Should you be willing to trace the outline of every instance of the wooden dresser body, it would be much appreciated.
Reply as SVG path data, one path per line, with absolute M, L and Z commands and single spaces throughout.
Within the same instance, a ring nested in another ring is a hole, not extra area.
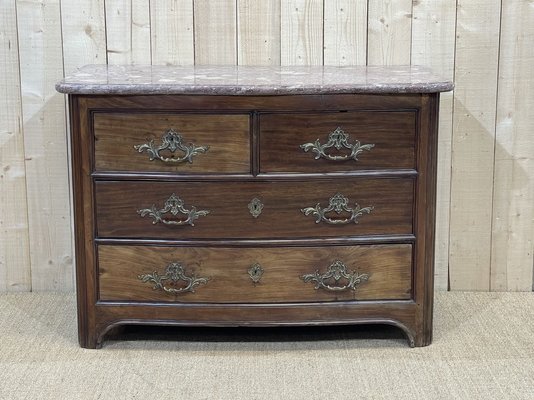
M 375 323 L 395 325 L 404 331 L 411 346 L 428 346 L 432 338 L 433 275 L 437 134 L 439 93 L 361 94 L 238 95 L 113 95 L 69 94 L 75 221 L 79 340 L 82 347 L 99 348 L 106 333 L 114 326 L 129 324 L 230 326 L 330 325 Z

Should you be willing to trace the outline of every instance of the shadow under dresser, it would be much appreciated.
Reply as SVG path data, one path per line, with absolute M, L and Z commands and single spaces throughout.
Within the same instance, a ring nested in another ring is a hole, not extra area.
M 405 332 L 411 346 L 427 346 L 432 340 L 433 273 L 437 137 L 439 92 L 453 89 L 452 85 L 420 67 L 170 67 L 94 65 L 85 67 L 56 85 L 59 92 L 69 93 L 74 201 L 79 339 L 81 347 L 96 348 L 111 327 L 128 324 L 231 326 L 266 326 L 382 323 L 397 326 Z

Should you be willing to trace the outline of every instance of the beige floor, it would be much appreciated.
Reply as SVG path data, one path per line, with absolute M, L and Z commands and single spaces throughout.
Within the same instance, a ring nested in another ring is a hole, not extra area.
M 125 332 L 121 340 L 117 337 L 105 342 L 102 350 L 81 350 L 77 344 L 74 295 L 70 294 L 20 294 L 0 295 L 0 399 L 348 399 L 534 399 L 534 293 L 452 293 L 436 294 L 434 343 L 430 347 L 411 349 L 397 329 L 368 328 L 296 330 L 243 331 L 227 330 L 149 330 L 135 329 Z

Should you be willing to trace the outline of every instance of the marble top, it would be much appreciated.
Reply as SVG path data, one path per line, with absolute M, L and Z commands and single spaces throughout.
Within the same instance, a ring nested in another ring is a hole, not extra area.
M 127 95 L 162 94 L 235 95 L 278 95 L 301 94 L 385 93 L 432 93 L 452 90 L 454 83 L 433 74 L 429 68 L 417 66 L 355 66 L 345 67 L 323 66 L 281 66 L 265 67 L 241 66 L 192 66 L 188 67 L 166 66 L 86 65 L 56 84 L 56 88 L 59 92 L 73 94 L 104 94 Z

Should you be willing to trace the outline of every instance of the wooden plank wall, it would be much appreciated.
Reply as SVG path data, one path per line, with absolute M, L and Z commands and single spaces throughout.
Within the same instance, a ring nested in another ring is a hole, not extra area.
M 0 291 L 73 290 L 72 234 L 66 130 L 68 126 L 65 97 L 54 92 L 54 81 L 87 63 L 113 63 L 187 65 L 200 64 L 276 65 L 387 65 L 414 64 L 431 66 L 437 73 L 455 81 L 456 90 L 441 97 L 436 260 L 436 287 L 441 290 L 530 291 L 533 287 L 534 211 L 534 121 L 534 5 L 533 1 L 491 0 L 79 0 L 1 0 L 0 13 Z
M 0 291 L 27 291 L 31 289 L 31 280 L 28 218 L 26 184 L 25 156 L 21 99 L 21 89 L 16 12 L 15 3 L 2 1 L 0 5 Z

